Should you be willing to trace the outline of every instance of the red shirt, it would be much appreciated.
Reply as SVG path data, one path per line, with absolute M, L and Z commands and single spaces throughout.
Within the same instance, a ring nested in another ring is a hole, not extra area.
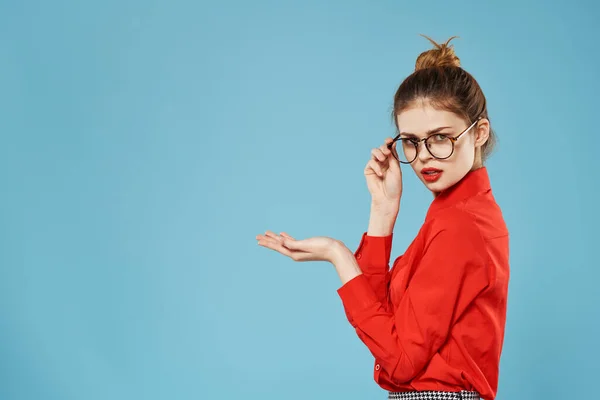
M 469 173 L 457 184 L 435 197 L 428 210 L 425 221 L 418 234 L 402 256 L 394 260 L 393 269 L 389 268 L 392 236 L 375 237 L 364 234 L 355 255 L 362 273 L 337 289 L 348 319 L 375 358 L 374 379 L 384 390 L 393 391 L 437 390 L 442 391 L 476 390 L 485 399 L 494 399 L 497 392 L 500 359 L 504 336 L 509 276 L 509 242 L 508 233 L 501 211 L 492 194 L 487 171 L 484 167 Z

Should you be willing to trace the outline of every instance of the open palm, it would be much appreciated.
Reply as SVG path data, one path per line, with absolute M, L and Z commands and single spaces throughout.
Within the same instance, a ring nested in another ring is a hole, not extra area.
M 332 238 L 322 236 L 309 238 L 301 240 L 297 240 L 283 232 L 279 235 L 268 230 L 264 235 L 256 235 L 257 243 L 262 246 L 278 252 L 290 258 L 295 261 L 332 261 L 336 250 L 339 246 L 340 242 Z

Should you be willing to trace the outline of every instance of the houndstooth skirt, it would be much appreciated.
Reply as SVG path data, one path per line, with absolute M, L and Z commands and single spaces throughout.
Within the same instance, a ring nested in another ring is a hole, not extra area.
M 479 393 L 472 391 L 448 392 L 436 391 L 414 391 L 412 392 L 389 392 L 388 400 L 480 400 L 480 397 Z

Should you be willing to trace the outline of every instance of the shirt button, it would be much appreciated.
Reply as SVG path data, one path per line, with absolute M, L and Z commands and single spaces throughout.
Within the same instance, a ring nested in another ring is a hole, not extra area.
M 378 370 L 380 369 L 380 365 L 378 364 L 376 364 L 375 369 Z
M 357 257 L 355 258 L 360 259 L 362 255 L 360 254 L 362 253 L 360 253 L 355 256 Z

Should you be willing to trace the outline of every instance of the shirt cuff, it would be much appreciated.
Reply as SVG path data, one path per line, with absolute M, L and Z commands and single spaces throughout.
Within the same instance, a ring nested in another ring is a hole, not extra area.
M 371 307 L 379 301 L 364 274 L 360 274 L 349 281 L 337 290 L 337 292 L 341 299 L 347 314 L 351 320 L 353 325 L 360 322 L 360 316 L 363 311 Z
M 370 236 L 365 232 L 362 237 L 359 245 L 355 253 L 355 257 L 361 268 L 364 272 L 371 272 L 372 269 L 375 272 L 379 272 L 382 268 L 387 270 L 390 261 L 392 244 L 393 234 L 386 236 Z

